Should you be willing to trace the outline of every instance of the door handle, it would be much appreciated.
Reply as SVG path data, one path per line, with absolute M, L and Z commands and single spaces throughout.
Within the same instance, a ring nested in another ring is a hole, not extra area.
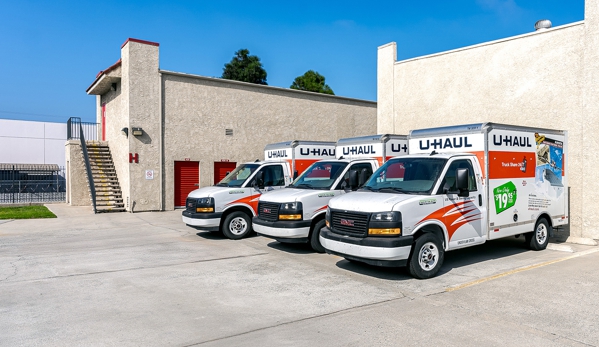
M 199 183 L 195 183 L 197 184 L 194 184 L 194 186 L 199 187 Z
M 479 206 L 482 206 L 482 202 L 483 204 L 482 200 L 482 196 L 480 193 L 478 196 L 479 204 Z

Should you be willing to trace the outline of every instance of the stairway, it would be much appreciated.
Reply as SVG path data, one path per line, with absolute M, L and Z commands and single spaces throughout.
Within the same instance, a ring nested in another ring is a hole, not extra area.
M 86 143 L 96 194 L 96 210 L 98 213 L 103 212 L 122 212 L 126 211 L 123 200 L 122 194 L 108 145 L 90 141 Z

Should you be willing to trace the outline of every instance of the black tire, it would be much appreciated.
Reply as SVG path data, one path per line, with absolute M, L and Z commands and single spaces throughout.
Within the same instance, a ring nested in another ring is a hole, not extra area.
M 548 246 L 549 236 L 552 230 L 552 228 L 549 224 L 546 219 L 542 218 L 536 222 L 534 231 L 526 235 L 526 240 L 529 248 L 536 251 L 543 250 Z
M 222 232 L 227 238 L 235 240 L 240 239 L 250 234 L 252 230 L 251 219 L 245 212 L 236 211 L 229 214 L 225 219 L 222 226 Z
M 320 230 L 325 226 L 325 220 L 323 219 L 315 224 L 315 225 L 310 236 L 310 245 L 313 250 L 318 253 L 325 253 L 325 249 L 321 244 L 319 238 L 320 234 Z
M 414 277 L 418 279 L 426 279 L 434 277 L 439 272 L 444 260 L 444 250 L 441 242 L 438 237 L 431 233 L 425 233 L 417 239 L 413 246 L 408 262 L 408 272 Z

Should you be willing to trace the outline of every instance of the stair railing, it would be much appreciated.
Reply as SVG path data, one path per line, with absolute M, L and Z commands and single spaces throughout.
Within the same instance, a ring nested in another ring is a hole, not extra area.
M 96 193 L 89 159 L 86 143 L 82 126 L 80 125 L 80 138 L 81 146 L 84 158 L 87 174 L 93 209 L 93 213 L 97 213 L 96 204 Z

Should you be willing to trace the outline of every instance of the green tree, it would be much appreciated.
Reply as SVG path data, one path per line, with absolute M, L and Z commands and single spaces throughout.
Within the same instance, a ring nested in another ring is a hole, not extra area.
M 312 70 L 309 70 L 303 75 L 295 78 L 294 83 L 289 87 L 292 89 L 302 90 L 333 95 L 335 95 L 333 91 L 325 82 L 325 77 L 316 72 Z
M 266 81 L 267 73 L 264 69 L 260 60 L 260 58 L 254 55 L 249 55 L 249 50 L 245 49 L 241 49 L 236 52 L 231 62 L 225 64 L 221 78 L 258 84 L 267 85 Z

